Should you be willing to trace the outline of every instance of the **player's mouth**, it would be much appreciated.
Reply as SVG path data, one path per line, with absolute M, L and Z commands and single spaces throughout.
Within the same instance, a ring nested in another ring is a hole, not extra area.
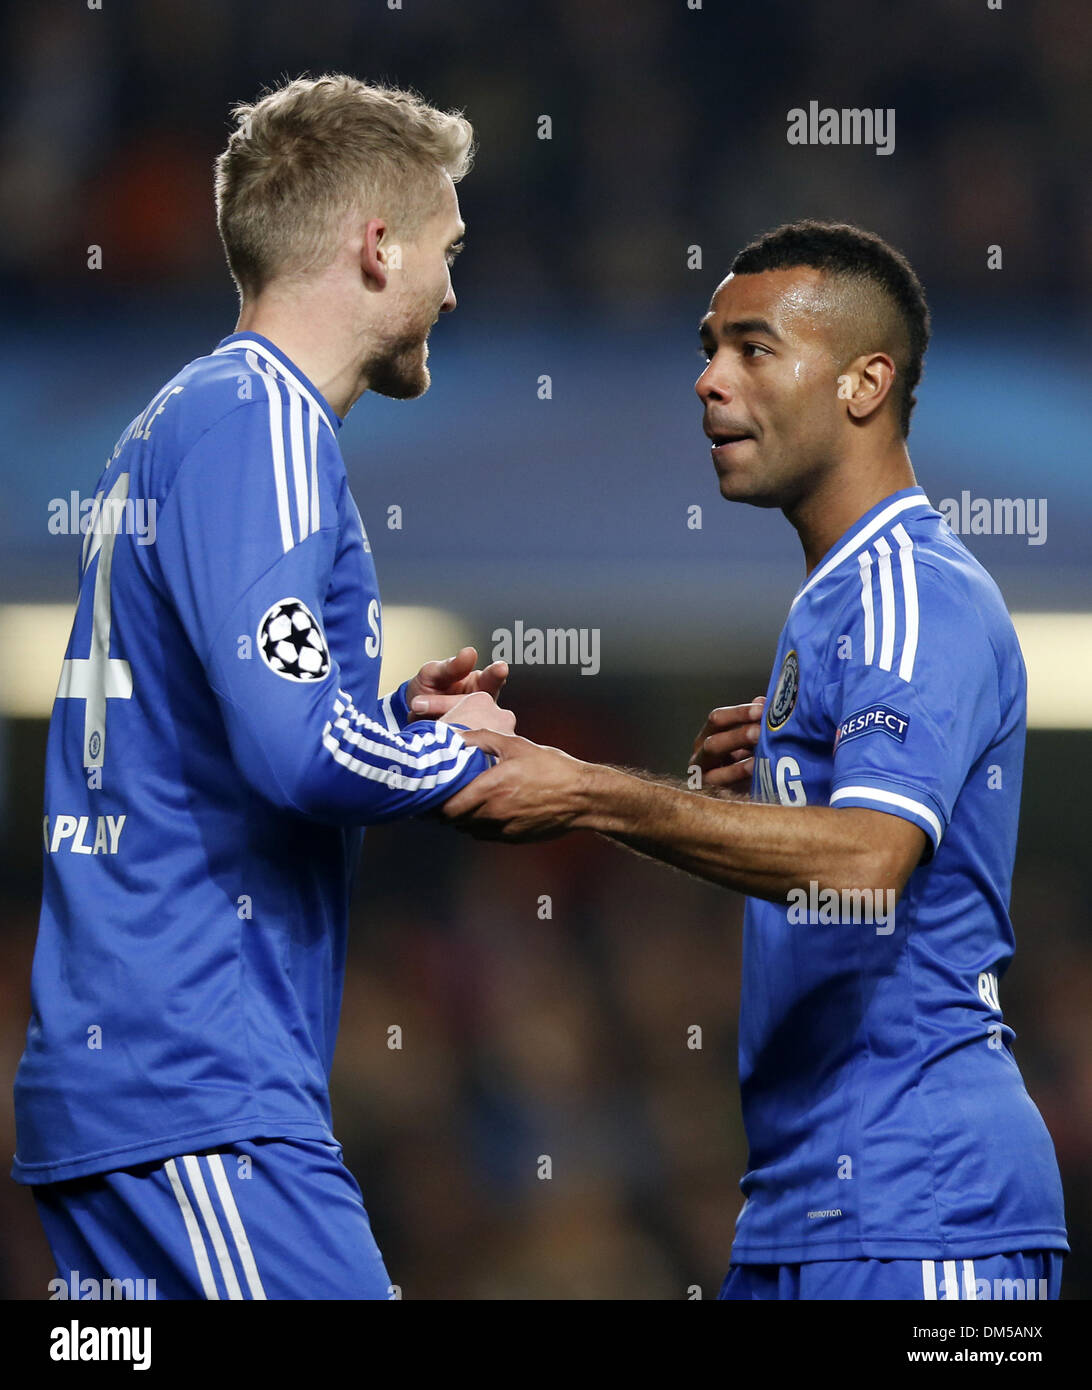
M 706 432 L 711 444 L 711 454 L 714 460 L 723 460 L 729 458 L 738 446 L 754 438 L 752 433 L 741 430 L 714 431 L 708 430 Z

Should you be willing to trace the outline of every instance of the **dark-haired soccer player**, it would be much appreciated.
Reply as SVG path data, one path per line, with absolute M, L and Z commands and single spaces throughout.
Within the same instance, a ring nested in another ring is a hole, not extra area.
M 32 1016 L 16 1082 L 17 1180 L 33 1186 L 62 1287 L 152 1285 L 161 1299 L 387 1299 L 393 1293 L 365 1208 L 331 1128 L 328 1080 L 338 1028 L 348 929 L 348 895 L 364 825 L 424 813 L 481 772 L 490 760 L 461 740 L 460 726 L 512 728 L 510 713 L 496 708 L 504 665 L 476 673 L 470 647 L 379 698 L 383 620 L 371 548 L 349 486 L 337 438 L 347 412 L 366 390 L 412 399 L 429 387 L 427 335 L 439 315 L 456 307 L 449 269 L 464 231 L 455 188 L 472 156 L 470 124 L 409 94 L 338 75 L 289 83 L 235 112 L 240 121 L 217 165 L 217 221 L 242 302 L 236 331 L 169 380 L 121 435 L 97 487 L 96 519 L 85 540 L 78 606 L 50 726 L 46 773 L 44 894 L 32 979 Z M 157 517 L 155 544 L 141 546 L 118 520 L 135 497 Z M 413 700 L 428 693 L 432 717 L 420 718 Z
M 724 498 L 783 510 L 802 542 L 807 570 L 784 629 L 764 702 L 713 712 L 694 750 L 714 796 L 658 783 L 488 731 L 467 738 L 504 760 L 447 803 L 443 813 L 479 836 L 521 841 L 588 827 L 665 862 L 747 894 L 739 1061 L 750 1162 L 723 1299 L 1057 1297 L 1066 1238 L 1059 1173 L 1050 1137 L 1024 1086 L 998 1002 L 998 984 L 1014 953 L 1007 908 L 1016 842 L 1025 730 L 1025 670 L 1001 593 L 917 487 L 905 443 L 930 325 L 922 289 L 905 258 L 877 237 L 845 225 L 804 222 L 781 227 L 740 252 L 699 327 L 709 363 L 696 384 Z M 751 796 L 733 796 L 733 785 L 750 776 Z

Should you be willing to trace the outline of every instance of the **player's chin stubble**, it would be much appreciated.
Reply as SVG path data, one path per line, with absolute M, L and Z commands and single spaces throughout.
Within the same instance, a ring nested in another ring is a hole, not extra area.
M 783 507 L 784 503 L 779 491 L 768 477 L 745 472 L 741 470 L 732 469 L 718 475 L 719 488 L 722 496 L 726 501 L 742 503 L 761 508 Z
M 422 395 L 429 387 L 431 378 L 427 364 L 427 344 L 422 338 L 395 345 L 369 363 L 366 372 L 370 390 L 391 399 L 411 399 Z

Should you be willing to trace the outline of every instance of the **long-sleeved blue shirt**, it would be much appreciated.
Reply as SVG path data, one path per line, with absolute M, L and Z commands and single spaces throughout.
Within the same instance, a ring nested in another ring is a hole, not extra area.
M 331 1137 L 328 1087 L 342 993 L 350 882 L 366 824 L 424 813 L 447 799 L 491 763 L 447 724 L 409 721 L 404 688 L 379 700 L 382 617 L 374 564 L 337 442 L 341 422 L 311 383 L 270 341 L 239 332 L 174 376 L 124 432 L 99 482 L 82 550 L 79 599 L 49 730 L 45 789 L 43 902 L 32 979 L 32 1016 L 16 1082 L 17 1152 L 12 1176 L 25 1183 L 53 1182 L 249 1137 Z

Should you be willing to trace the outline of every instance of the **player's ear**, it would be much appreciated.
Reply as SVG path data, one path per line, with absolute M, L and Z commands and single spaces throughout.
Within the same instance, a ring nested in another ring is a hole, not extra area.
M 361 272 L 367 289 L 381 291 L 386 288 L 389 270 L 387 241 L 388 229 L 386 222 L 379 218 L 372 218 L 365 225 L 360 257 Z
M 896 371 L 894 361 L 889 355 L 881 353 L 870 353 L 857 358 L 838 378 L 839 399 L 844 400 L 851 417 L 862 422 L 873 416 L 887 398 L 893 385 Z

